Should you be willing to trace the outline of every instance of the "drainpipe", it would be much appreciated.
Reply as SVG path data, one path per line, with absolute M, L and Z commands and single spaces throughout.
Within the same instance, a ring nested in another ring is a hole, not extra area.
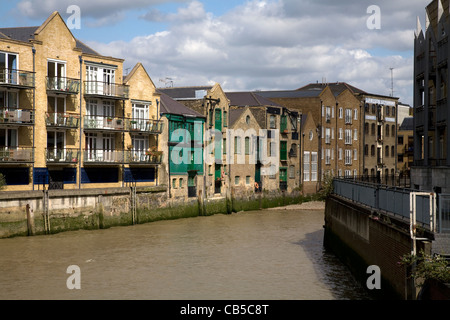
M 79 91 L 80 98 L 80 102 L 79 106 L 80 110 L 80 118 L 79 131 L 80 129 L 79 136 L 79 154 L 78 165 L 79 169 L 78 172 L 78 188 L 81 189 L 81 164 L 83 156 L 82 155 L 82 127 L 83 129 L 82 121 L 83 123 L 82 114 L 82 101 L 83 93 L 82 95 L 83 90 L 82 79 L 82 71 L 83 60 L 81 55 L 79 56 L 80 68 L 80 93 Z
M 32 169 L 32 189 L 34 192 L 35 186 L 34 176 L 35 164 L 35 138 L 36 116 L 35 95 L 36 97 L 36 87 L 35 66 L 35 60 L 36 50 L 34 46 L 32 47 L 33 61 L 33 74 L 34 78 L 33 95 L 33 110 L 34 114 L 33 129 L 33 145 L 32 152 L 33 156 Z
M 159 184 L 158 182 L 159 178 L 159 172 L 160 166 L 156 166 L 155 175 L 156 186 L 160 185 Z M 157 113 L 157 125 L 159 125 L 160 118 L 159 117 L 159 101 L 160 100 L 156 99 Z M 159 134 L 157 134 L 156 137 L 156 145 L 159 150 Z M 162 157 L 164 156 L 163 154 Z

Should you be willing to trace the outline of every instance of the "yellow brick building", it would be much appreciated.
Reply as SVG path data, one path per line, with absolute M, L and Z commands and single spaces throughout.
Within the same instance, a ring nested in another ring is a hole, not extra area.
M 0 28 L 0 172 L 6 177 L 7 191 L 21 190 L 120 187 L 128 183 L 151 185 L 157 184 L 157 170 L 163 155 L 158 150 L 158 136 L 163 130 L 158 118 L 158 95 L 150 78 L 142 65 L 138 64 L 127 77 L 123 78 L 123 59 L 104 56 L 96 52 L 75 38 L 58 12 L 54 12 L 41 26 L 20 28 Z

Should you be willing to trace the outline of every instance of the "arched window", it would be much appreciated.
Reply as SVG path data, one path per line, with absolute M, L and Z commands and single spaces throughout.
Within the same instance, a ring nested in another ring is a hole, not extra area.
M 385 136 L 388 137 L 390 132 L 389 133 L 390 129 L 389 131 L 389 125 L 386 125 Z
M 386 146 L 385 149 L 385 157 L 388 157 L 389 155 L 389 146 Z
M 371 128 L 371 135 L 374 136 L 375 134 L 375 125 L 376 124 L 372 123 Z

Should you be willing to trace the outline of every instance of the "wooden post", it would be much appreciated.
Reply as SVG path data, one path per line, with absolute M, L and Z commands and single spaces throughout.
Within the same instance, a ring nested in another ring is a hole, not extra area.
M 34 221 L 34 211 L 29 203 L 28 205 L 27 203 L 26 208 L 27 216 L 27 220 L 28 236 L 32 236 L 35 234 Z

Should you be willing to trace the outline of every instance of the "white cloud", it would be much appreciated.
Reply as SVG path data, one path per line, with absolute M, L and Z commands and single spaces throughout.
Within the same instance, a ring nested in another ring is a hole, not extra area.
M 395 94 L 407 103 L 412 103 L 412 63 L 413 31 L 415 27 L 415 15 L 424 13 L 424 4 L 419 1 L 381 1 L 382 30 L 369 30 L 366 25 L 367 16 L 366 9 L 374 1 L 339 1 L 285 0 L 261 1 L 255 0 L 246 2 L 221 16 L 216 16 L 207 12 L 201 1 L 193 1 L 171 14 L 152 10 L 143 18 L 153 21 L 163 21 L 169 23 L 168 31 L 133 38 L 128 41 L 118 41 L 107 44 L 89 42 L 95 49 L 104 54 L 125 58 L 127 67 L 131 67 L 138 62 L 142 62 L 156 82 L 158 78 L 170 77 L 175 79 L 174 86 L 206 84 L 216 81 L 222 84 L 226 90 L 245 90 L 294 89 L 311 82 L 321 81 L 325 77 L 330 81 L 344 81 L 369 92 L 388 95 L 390 91 L 391 79 L 390 67 L 395 68 Z

